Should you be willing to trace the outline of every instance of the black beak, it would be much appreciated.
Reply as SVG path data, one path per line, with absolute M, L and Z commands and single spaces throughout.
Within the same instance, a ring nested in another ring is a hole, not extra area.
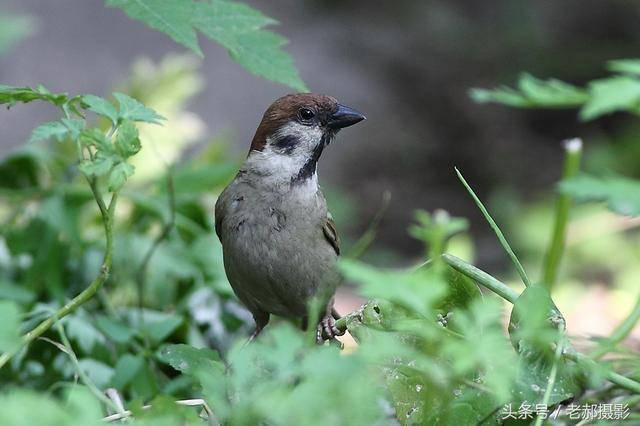
M 337 111 L 332 114 L 329 119 L 327 126 L 332 129 L 337 130 L 353 125 L 367 118 L 364 115 L 352 108 L 339 104 Z

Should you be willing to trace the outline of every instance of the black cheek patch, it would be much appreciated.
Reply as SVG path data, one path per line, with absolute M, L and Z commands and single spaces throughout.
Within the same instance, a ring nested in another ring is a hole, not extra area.
M 290 154 L 297 145 L 298 145 L 299 141 L 295 136 L 288 135 L 277 138 L 272 144 L 273 147 L 282 152 L 286 154 Z

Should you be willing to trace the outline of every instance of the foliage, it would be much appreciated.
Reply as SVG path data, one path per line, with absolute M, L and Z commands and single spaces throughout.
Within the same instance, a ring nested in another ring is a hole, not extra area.
M 262 28 L 277 22 L 245 4 L 224 0 L 195 1 L 191 0 L 105 0 L 106 6 L 121 8 L 130 18 L 138 20 L 150 27 L 169 35 L 173 40 L 203 57 L 197 38 L 198 33 L 223 46 L 229 53 L 232 58 L 250 72 L 263 77 L 289 86 L 299 91 L 307 91 L 305 84 L 300 78 L 291 58 L 281 47 L 287 42 L 283 37 Z
M 445 253 L 451 238 L 467 230 L 467 221 L 442 211 L 416 213 L 416 221 L 408 231 L 425 245 L 426 261 L 410 268 L 378 268 L 351 258 L 340 261 L 341 272 L 369 302 L 336 323 L 356 340 L 357 345 L 342 349 L 338 341 L 316 346 L 313 327 L 306 334 L 286 321 L 274 321 L 254 343 L 244 345 L 252 318 L 236 301 L 224 274 L 221 248 L 213 231 L 212 196 L 219 193 L 238 167 L 219 138 L 200 148 L 181 135 L 185 126 L 201 127 L 202 120 L 182 121 L 185 103 L 199 88 L 199 79 L 189 58 L 171 57 L 158 64 L 138 62 L 132 80 L 110 98 L 51 92 L 45 88 L 0 86 L 0 103 L 12 107 L 19 103 L 44 102 L 60 111 L 60 119 L 35 126 L 28 144 L 0 161 L 0 360 L 0 410 L 4 424 L 90 425 L 127 419 L 131 424 L 314 424 L 501 424 L 504 404 L 542 404 L 553 408 L 568 401 L 585 402 L 596 392 L 600 401 L 634 401 L 640 389 L 633 372 L 640 368 L 639 362 L 622 358 L 600 363 L 601 356 L 615 350 L 640 316 L 640 303 L 618 329 L 588 357 L 577 352 L 567 334 L 564 318 L 547 289 L 531 281 L 494 219 L 460 173 L 459 178 L 493 228 L 527 286 L 522 294 L 463 260 Z M 272 21 L 244 5 L 225 1 L 106 1 L 197 51 L 196 30 L 218 41 L 251 70 L 275 80 L 282 77 L 283 63 L 272 68 L 262 57 L 284 58 L 271 49 L 281 41 L 260 29 Z M 607 201 L 619 210 L 633 184 L 619 184 L 618 198 L 611 198 L 611 181 L 601 188 L 579 176 L 563 183 L 560 188 L 573 196 Z M 583 93 L 562 83 L 531 79 L 520 87 L 530 100 L 552 103 L 558 95 L 577 106 Z M 157 142 L 174 148 L 164 157 L 145 147 Z M 618 62 L 612 70 L 629 73 L 637 68 L 633 62 Z M 506 332 L 502 321 L 505 303 L 513 303 Z M 138 165 L 157 163 L 140 176 Z M 480 291 L 480 285 L 506 300 Z M 542 424 L 542 417 L 527 419 Z
M 589 82 L 586 88 L 579 88 L 555 79 L 541 80 L 525 73 L 520 76 L 517 89 L 502 87 L 493 90 L 473 89 L 470 93 L 473 99 L 481 103 L 493 102 L 520 108 L 580 108 L 579 116 L 582 121 L 592 120 L 614 112 L 623 111 L 636 115 L 640 114 L 640 59 L 623 59 L 608 62 L 607 69 L 615 74 L 610 77 Z M 638 215 L 637 201 L 640 182 L 630 179 L 615 176 L 602 178 L 586 174 L 582 175 L 560 184 L 561 191 L 572 196 L 578 201 L 606 201 L 609 208 L 614 212 L 625 215 Z

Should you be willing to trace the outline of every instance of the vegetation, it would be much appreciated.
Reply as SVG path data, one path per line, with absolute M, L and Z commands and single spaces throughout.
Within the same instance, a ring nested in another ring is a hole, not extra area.
M 640 319 L 640 301 L 610 336 L 579 350 L 567 333 L 565 320 L 550 294 L 561 286 L 557 274 L 565 248 L 567 223 L 573 202 L 605 202 L 613 212 L 623 215 L 640 215 L 640 181 L 620 176 L 578 173 L 582 145 L 574 140 L 565 145 L 566 162 L 545 255 L 536 261 L 543 265 L 539 280 L 520 260 L 493 217 L 458 170 L 459 179 L 492 228 L 524 287 L 509 285 L 448 252 L 453 241 L 467 231 L 467 221 L 442 211 L 418 212 L 409 232 L 425 244 L 425 262 L 404 269 L 380 269 L 348 256 L 339 263 L 344 275 L 369 302 L 337 322 L 355 338 L 359 346 L 343 351 L 339 344 L 315 345 L 314 329 L 305 334 L 284 320 L 270 325 L 256 342 L 244 345 L 253 320 L 234 298 L 223 271 L 220 246 L 213 231 L 212 198 L 234 174 L 238 162 L 228 155 L 220 138 L 185 160 L 177 161 L 191 141 L 179 136 L 186 101 L 201 85 L 193 63 L 188 57 L 169 57 L 162 62 L 135 68 L 126 89 L 107 98 L 91 94 L 52 93 L 45 88 L 0 86 L 0 103 L 10 106 L 32 102 L 48 103 L 59 111 L 60 119 L 36 126 L 28 143 L 0 162 L 0 379 L 2 424 L 86 425 L 125 420 L 134 424 L 320 424 L 536 424 L 577 421 L 567 410 L 551 415 L 558 406 L 614 403 L 626 408 L 627 424 L 638 424 L 640 415 L 628 412 L 640 405 L 640 358 L 621 344 Z M 106 0 L 105 5 L 119 9 L 200 54 L 197 33 L 222 45 L 246 70 L 303 91 L 305 86 L 282 47 L 284 39 L 262 28 L 274 21 L 244 4 L 220 0 L 197 1 Z M 580 108 L 580 119 L 589 120 L 618 109 L 637 115 L 640 98 L 640 60 L 610 62 L 614 77 L 591 82 L 585 90 L 556 80 L 543 81 L 524 74 L 516 89 L 474 90 L 471 95 L 479 102 L 496 102 L 516 107 Z M 357 242 L 352 253 L 362 253 L 364 246 Z M 502 319 L 509 312 L 507 330 Z

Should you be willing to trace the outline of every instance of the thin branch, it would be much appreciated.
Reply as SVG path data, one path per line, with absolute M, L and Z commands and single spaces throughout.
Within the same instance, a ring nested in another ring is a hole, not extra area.
M 444 262 L 459 272 L 475 281 L 484 287 L 492 291 L 513 304 L 519 296 L 517 292 L 487 273 L 455 256 L 446 253 L 441 256 Z
M 545 255 L 544 260 L 542 279 L 543 283 L 550 291 L 556 282 L 560 263 L 564 250 L 569 210 L 572 202 L 571 196 L 567 194 L 559 195 L 556 203 L 554 227 L 552 237 Z M 563 180 L 568 179 L 576 175 L 579 169 L 582 152 L 582 143 L 581 139 L 576 138 L 564 141 L 565 158 L 562 176 Z

